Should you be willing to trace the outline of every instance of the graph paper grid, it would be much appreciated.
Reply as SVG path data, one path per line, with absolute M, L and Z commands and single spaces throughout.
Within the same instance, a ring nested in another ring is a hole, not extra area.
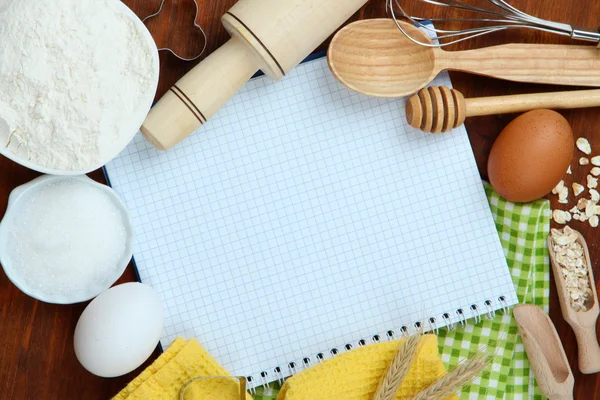
M 170 152 L 158 152 L 139 134 L 121 155 L 106 167 L 110 181 L 129 209 L 137 238 L 135 257 L 142 281 L 156 289 L 164 304 L 166 330 L 160 342 L 166 347 L 178 336 L 195 337 L 231 374 L 256 377 L 252 385 L 261 383 L 260 372 L 266 372 L 266 381 L 275 380 L 274 368 L 280 367 L 283 375 L 290 375 L 289 362 L 302 369 L 304 357 L 314 361 L 319 352 L 329 358 L 331 349 L 370 341 L 377 334 L 384 338 L 390 329 L 398 335 L 403 326 L 411 330 L 416 322 L 439 327 L 515 303 L 516 297 L 465 128 L 437 135 L 423 133 L 405 125 L 404 99 L 378 99 L 359 95 L 344 88 L 330 75 L 325 58 L 302 64 L 279 83 L 264 77 L 253 79 L 208 123 Z M 450 86 L 449 78 L 442 74 L 433 84 Z

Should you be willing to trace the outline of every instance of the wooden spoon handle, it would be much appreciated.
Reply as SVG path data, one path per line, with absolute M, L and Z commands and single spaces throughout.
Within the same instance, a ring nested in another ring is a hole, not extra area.
M 600 89 L 593 89 L 591 90 L 585 90 L 558 92 L 541 93 L 490 97 L 472 98 L 466 99 L 466 117 L 500 114 L 522 112 L 536 109 L 548 108 L 555 109 L 570 109 L 600 106 Z
M 600 372 L 600 347 L 597 339 L 595 325 L 587 327 L 571 325 L 575 333 L 578 345 L 578 350 L 579 368 L 582 373 L 589 374 Z
M 438 51 L 436 55 L 436 69 L 441 70 L 446 69 L 463 71 L 503 79 L 520 82 L 581 86 L 595 86 L 600 87 L 600 52 L 593 46 L 524 44 L 509 44 L 472 50 L 454 52 Z

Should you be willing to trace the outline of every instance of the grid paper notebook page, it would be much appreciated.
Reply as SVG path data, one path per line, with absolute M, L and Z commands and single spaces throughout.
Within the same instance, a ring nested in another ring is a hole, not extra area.
M 129 208 L 137 237 L 136 260 L 142 280 L 158 292 L 165 306 L 165 335 L 160 341 L 167 347 L 177 336 L 194 337 L 233 375 L 254 376 L 254 384 L 260 383 L 260 371 L 267 371 L 269 381 L 277 379 L 272 370 L 278 366 L 288 376 L 291 361 L 301 368 L 303 358 L 322 353 L 328 358 L 330 350 L 371 338 L 434 317 L 438 326 L 444 325 L 444 312 L 456 323 L 462 318 L 455 311 L 463 308 L 466 318 L 504 306 L 497 298 L 504 295 L 509 306 L 517 299 L 465 129 L 461 128 L 445 134 L 426 134 L 406 126 L 403 99 L 372 99 L 347 90 L 331 76 L 324 58 L 302 64 L 279 83 L 262 76 L 252 80 L 211 121 L 173 150 L 159 153 L 139 135 L 120 156 L 106 167 L 111 183 Z M 440 77 L 433 84 L 451 86 L 447 76 Z

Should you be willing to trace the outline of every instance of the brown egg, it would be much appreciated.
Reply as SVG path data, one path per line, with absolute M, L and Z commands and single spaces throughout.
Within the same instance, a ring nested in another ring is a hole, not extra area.
M 567 120 L 561 115 L 555 111 L 542 109 L 528 112 L 518 117 L 508 124 L 498 137 L 491 150 L 488 162 L 488 173 L 491 184 L 498 193 L 506 199 L 515 202 L 528 202 L 536 200 L 551 192 L 564 176 L 571 162 L 573 156 L 574 144 L 572 130 Z

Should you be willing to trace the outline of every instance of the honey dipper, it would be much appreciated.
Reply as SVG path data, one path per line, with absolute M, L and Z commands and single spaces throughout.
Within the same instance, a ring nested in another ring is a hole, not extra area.
M 600 348 L 596 334 L 596 325 L 597 319 L 600 313 L 600 308 L 598 296 L 588 249 L 586 242 L 582 235 L 578 231 L 572 230 L 572 233 L 578 237 L 574 240 L 582 246 L 585 258 L 584 262 L 587 267 L 587 278 L 590 282 L 590 286 L 593 294 L 585 303 L 586 311 L 576 311 L 571 305 L 565 279 L 563 276 L 562 268 L 557 261 L 557 256 L 554 249 L 555 242 L 551 234 L 548 239 L 548 247 L 563 318 L 567 321 L 574 331 L 578 345 L 578 350 L 579 368 L 582 373 L 588 374 L 600 372 Z
M 514 95 L 474 98 L 466 99 L 459 91 L 445 87 L 434 87 L 423 88 L 408 99 L 406 105 L 406 117 L 409 125 L 427 132 L 436 133 L 447 131 L 462 125 L 467 117 L 510 113 L 523 112 L 542 108 L 559 109 L 568 109 L 600 106 L 600 89 Z

